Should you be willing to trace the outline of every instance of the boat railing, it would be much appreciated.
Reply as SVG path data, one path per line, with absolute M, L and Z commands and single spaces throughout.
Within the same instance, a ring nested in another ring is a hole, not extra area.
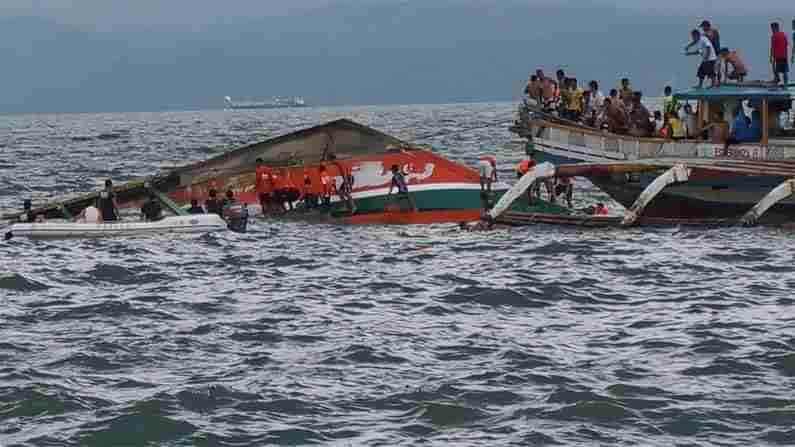
M 585 160 L 611 159 L 616 160 L 629 160 L 670 157 L 683 158 L 724 158 L 747 159 L 795 159 L 795 138 L 771 138 L 766 146 L 760 143 L 743 143 L 730 145 L 727 149 L 727 144 L 702 140 L 677 140 L 658 138 L 643 138 L 626 135 L 620 135 L 579 126 L 573 126 L 545 120 L 534 120 L 533 125 L 533 141 L 567 152 L 577 152 Z

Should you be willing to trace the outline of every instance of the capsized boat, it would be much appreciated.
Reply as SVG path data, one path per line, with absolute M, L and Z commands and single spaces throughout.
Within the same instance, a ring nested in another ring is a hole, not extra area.
M 227 230 L 227 223 L 216 214 L 204 214 L 202 215 L 171 216 L 152 222 L 135 222 L 123 221 L 100 223 L 87 223 L 59 221 L 35 223 L 18 223 L 11 225 L 6 235 L 6 239 L 13 237 L 23 237 L 43 239 L 72 238 L 98 238 L 183 233 L 206 233 Z
M 115 187 L 117 201 L 122 208 L 138 206 L 150 190 L 160 191 L 179 206 L 185 206 L 193 199 L 204 202 L 213 188 L 221 194 L 231 189 L 238 200 L 255 208 L 260 206 L 261 178 L 257 178 L 257 167 L 265 167 L 277 171 L 282 177 L 292 179 L 293 185 L 303 190 L 305 179 L 309 179 L 312 193 L 317 193 L 320 186 L 320 172 L 321 166 L 340 190 L 345 175 L 353 176 L 352 197 L 356 211 L 351 214 L 349 205 L 336 194 L 332 199 L 331 207 L 322 210 L 322 221 L 349 224 L 422 224 L 471 221 L 478 220 L 483 212 L 509 188 L 507 184 L 495 183 L 490 194 L 482 195 L 479 173 L 471 168 L 447 159 L 426 148 L 419 147 L 346 119 L 341 119 L 229 151 L 219 156 Z M 48 218 L 71 217 L 95 201 L 95 193 L 54 203 L 32 211 Z M 403 172 L 415 209 L 405 202 L 398 202 L 395 194 L 389 195 L 393 164 Z M 307 212 L 299 207 L 295 212 L 283 214 L 285 218 L 317 218 L 318 211 Z M 539 201 L 537 205 L 551 212 L 566 213 L 565 209 Z
M 740 84 L 724 84 L 717 88 L 684 90 L 673 96 L 679 101 L 697 101 L 697 138 L 677 140 L 660 138 L 643 138 L 597 130 L 577 123 L 561 119 L 532 106 L 523 107 L 512 131 L 527 139 L 527 150 L 533 152 L 536 162 L 550 162 L 556 165 L 585 164 L 578 169 L 580 173 L 626 208 L 632 208 L 641 196 L 658 178 L 676 165 L 682 165 L 689 172 L 688 179 L 667 184 L 644 209 L 644 217 L 699 221 L 713 219 L 740 221 L 755 207 L 772 193 L 795 176 L 795 131 L 790 107 L 795 96 L 795 86 L 777 86 L 757 82 Z M 760 142 L 726 145 L 728 113 L 741 105 L 744 100 L 761 111 L 762 131 Z M 786 194 L 759 216 L 759 223 L 781 223 L 795 221 L 795 197 Z M 708 125 L 712 131 L 708 139 L 700 135 Z

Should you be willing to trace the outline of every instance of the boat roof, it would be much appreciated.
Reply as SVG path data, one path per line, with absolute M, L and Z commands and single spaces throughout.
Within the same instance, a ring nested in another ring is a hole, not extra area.
M 693 88 L 683 91 L 674 94 L 674 98 L 680 100 L 698 100 L 702 99 L 711 100 L 736 99 L 773 99 L 790 100 L 795 98 L 795 84 L 790 84 L 786 86 L 776 85 L 764 82 L 754 82 L 751 83 L 724 84 L 718 87 L 710 88 Z

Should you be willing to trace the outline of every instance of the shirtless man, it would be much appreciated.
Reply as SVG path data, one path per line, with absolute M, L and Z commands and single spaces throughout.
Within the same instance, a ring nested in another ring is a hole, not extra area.
M 729 80 L 734 80 L 739 82 L 743 82 L 747 74 L 747 69 L 745 64 L 739 56 L 736 51 L 731 51 L 727 48 L 720 49 L 720 58 L 723 63 L 723 71 L 721 75 L 721 82 L 725 82 Z M 729 66 L 731 66 L 731 71 L 729 71 Z
M 540 90 L 541 100 L 541 104 L 544 108 L 549 107 L 554 100 L 554 93 L 555 89 L 552 80 L 545 76 L 544 71 L 540 69 L 536 71 L 536 75 L 538 79 L 538 83 Z
M 627 110 L 629 109 L 632 103 L 632 99 L 633 97 L 634 91 L 630 85 L 630 80 L 627 78 L 623 78 L 621 81 L 621 86 L 619 92 L 620 97 L 624 105 Z
M 627 121 L 627 115 L 622 101 L 617 98 L 612 98 L 608 105 L 606 114 L 609 131 L 615 133 L 626 133 L 628 128 Z

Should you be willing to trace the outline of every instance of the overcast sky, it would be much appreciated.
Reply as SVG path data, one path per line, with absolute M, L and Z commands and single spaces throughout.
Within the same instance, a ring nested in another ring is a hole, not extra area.
M 200 26 L 212 23 L 232 23 L 255 19 L 262 16 L 292 14 L 341 1 L 351 3 L 396 2 L 432 2 L 436 0 L 0 0 L 0 17 L 23 16 L 36 16 L 71 24 L 86 25 L 107 29 L 119 26 L 124 27 Z M 651 13 L 659 12 L 678 14 L 690 14 L 701 17 L 716 15 L 740 15 L 750 13 L 763 14 L 777 10 L 790 10 L 795 17 L 795 11 L 792 7 L 795 0 L 591 0 L 595 3 L 642 10 Z M 576 5 L 585 0 L 522 0 L 532 4 L 561 4 Z M 482 3 L 485 8 L 499 7 L 500 2 L 509 0 L 458 0 Z

